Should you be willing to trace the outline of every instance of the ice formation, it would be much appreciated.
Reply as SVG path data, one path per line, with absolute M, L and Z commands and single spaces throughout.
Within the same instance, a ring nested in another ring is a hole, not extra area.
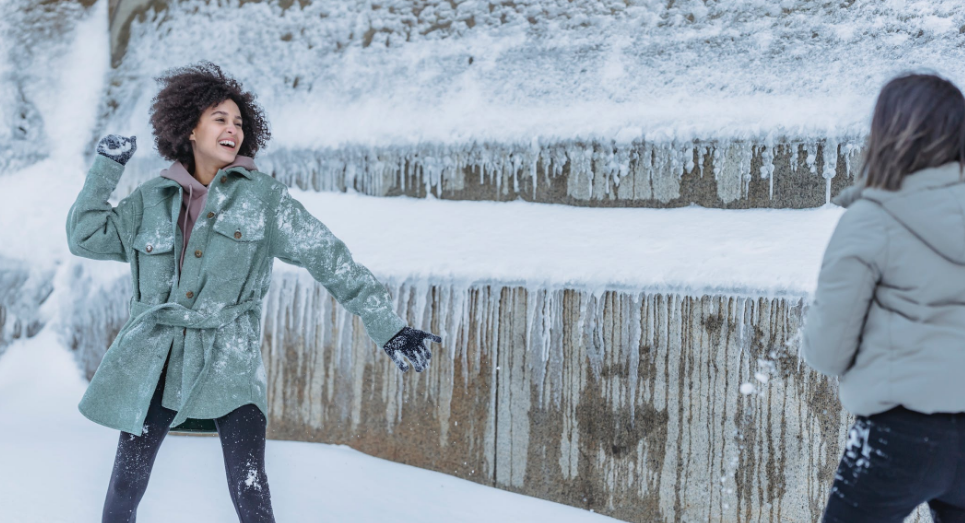
M 166 69 L 204 59 L 216 61 L 258 93 L 273 124 L 274 141 L 264 156 L 278 177 L 305 188 L 382 193 L 386 184 L 400 188 L 413 181 L 430 193 L 445 181 L 457 184 L 464 171 L 501 183 L 536 185 L 563 169 L 589 172 L 594 190 L 613 190 L 631 169 L 652 170 L 662 176 L 676 176 L 708 154 L 718 159 L 715 176 L 731 161 L 740 180 L 754 173 L 766 179 L 773 171 L 770 157 L 778 146 L 803 155 L 806 168 L 827 178 L 848 173 L 865 136 L 877 89 L 890 77 L 905 70 L 934 70 L 960 83 L 965 80 L 965 50 L 960 45 L 965 16 L 953 0 L 908 2 L 860 0 L 849 3 L 751 0 L 724 2 L 638 0 L 634 2 L 409 2 L 402 0 L 354 3 L 323 1 L 291 4 L 188 1 L 149 10 L 131 23 L 126 51 L 120 53 L 106 103 L 103 131 L 148 135 L 147 110 L 156 87 L 150 78 Z M 157 162 L 142 154 L 132 168 L 154 172 Z M 839 153 L 816 155 L 818 146 Z

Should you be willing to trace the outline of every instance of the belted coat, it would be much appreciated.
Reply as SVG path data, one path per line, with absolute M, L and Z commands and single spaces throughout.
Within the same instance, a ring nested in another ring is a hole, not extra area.
M 268 290 L 274 258 L 307 269 L 348 311 L 360 316 L 370 337 L 381 347 L 407 324 L 393 312 L 391 296 L 369 270 L 354 261 L 347 247 L 290 195 L 286 186 L 262 172 L 235 166 L 219 172 L 209 185 L 206 204 L 192 230 L 182 268 L 177 267 L 184 238 L 177 224 L 183 196 L 181 186 L 174 180 L 158 177 L 143 184 L 114 208 L 108 201 L 123 172 L 123 165 L 98 154 L 80 193 L 69 212 L 66 227 L 69 247 L 72 254 L 92 259 L 128 262 L 131 268 L 132 290 L 130 317 L 104 355 L 78 409 L 93 422 L 140 436 L 150 401 L 168 357 L 162 405 L 177 412 L 171 429 L 209 433 L 215 429 L 212 420 L 250 402 L 267 415 L 267 380 L 261 353 L 261 304 Z

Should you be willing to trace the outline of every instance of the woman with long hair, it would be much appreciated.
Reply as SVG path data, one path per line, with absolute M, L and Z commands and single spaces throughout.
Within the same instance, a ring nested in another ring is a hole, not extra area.
M 815 298 L 806 317 L 802 345 L 803 359 L 818 372 L 838 377 L 841 404 L 856 417 L 835 477 L 823 521 L 828 522 L 901 523 L 919 504 L 928 503 L 936 523 L 965 522 L 965 177 L 965 98 L 955 84 L 932 74 L 912 74 L 893 79 L 884 86 L 876 102 L 866 154 L 858 186 L 840 201 L 848 207 L 837 226 L 824 255 Z
M 87 258 L 128 262 L 132 270 L 131 316 L 107 351 L 78 408 L 92 421 L 121 431 L 103 514 L 103 523 L 133 523 L 158 450 L 169 430 L 219 433 L 231 498 L 241 523 L 274 522 L 264 461 L 267 418 L 266 377 L 260 348 L 261 304 L 268 290 L 274 258 L 305 268 L 349 311 L 360 316 L 370 337 L 406 372 L 410 363 L 419 373 L 427 367 L 431 354 L 424 341 L 442 342 L 438 336 L 408 327 L 394 312 L 388 292 L 367 269 L 354 261 L 347 247 L 290 195 L 285 185 L 257 170 L 253 159 L 270 138 L 267 122 L 253 95 L 213 64 L 205 63 L 171 71 L 157 79 L 163 84 L 150 111 L 158 154 L 174 163 L 156 177 L 142 184 L 114 208 L 108 201 L 136 147 L 136 137 L 108 136 L 98 143 L 96 159 L 66 220 L 70 252 Z

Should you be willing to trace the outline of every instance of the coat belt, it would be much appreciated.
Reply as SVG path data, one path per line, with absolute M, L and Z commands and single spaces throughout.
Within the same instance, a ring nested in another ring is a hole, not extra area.
M 224 326 L 232 322 L 244 313 L 254 309 L 260 309 L 261 300 L 256 299 L 221 308 L 213 312 L 205 313 L 201 311 L 190 309 L 180 304 L 172 302 L 154 305 L 147 304 L 132 300 L 130 308 L 131 321 L 125 326 L 124 331 L 128 330 L 153 314 L 155 323 L 169 326 L 200 329 L 216 329 Z
M 210 370 L 215 333 L 209 332 L 205 335 L 207 329 L 217 329 L 229 324 L 246 312 L 257 309 L 260 315 L 261 301 L 256 299 L 225 307 L 209 312 L 193 310 L 174 302 L 152 305 L 132 300 L 130 310 L 130 320 L 118 334 L 111 347 L 122 345 L 123 339 L 134 327 L 148 319 L 153 319 L 155 324 L 194 329 L 199 329 L 200 341 L 204 359 L 204 365 L 199 375 L 195 378 L 186 391 L 182 391 L 182 404 L 171 426 L 176 426 L 187 420 L 186 411 L 196 402 L 195 391 L 206 380 Z

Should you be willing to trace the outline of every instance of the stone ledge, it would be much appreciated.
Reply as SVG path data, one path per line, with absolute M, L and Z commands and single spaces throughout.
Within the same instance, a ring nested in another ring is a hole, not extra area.
M 827 204 L 831 196 L 853 183 L 855 173 L 860 171 L 861 150 L 857 145 L 818 139 L 813 141 L 769 144 L 733 141 L 688 142 L 667 144 L 638 142 L 627 144 L 570 141 L 534 146 L 494 143 L 473 143 L 449 145 L 423 144 L 415 146 L 347 147 L 336 149 L 302 150 L 279 149 L 257 157 L 258 167 L 290 186 L 313 191 L 353 191 L 376 196 L 433 197 L 452 200 L 507 201 L 514 200 L 593 207 L 638 207 L 671 208 L 695 205 L 711 208 L 737 209 L 758 208 L 810 208 Z M 157 158 L 135 157 L 129 165 L 122 190 L 128 192 L 167 165 Z

